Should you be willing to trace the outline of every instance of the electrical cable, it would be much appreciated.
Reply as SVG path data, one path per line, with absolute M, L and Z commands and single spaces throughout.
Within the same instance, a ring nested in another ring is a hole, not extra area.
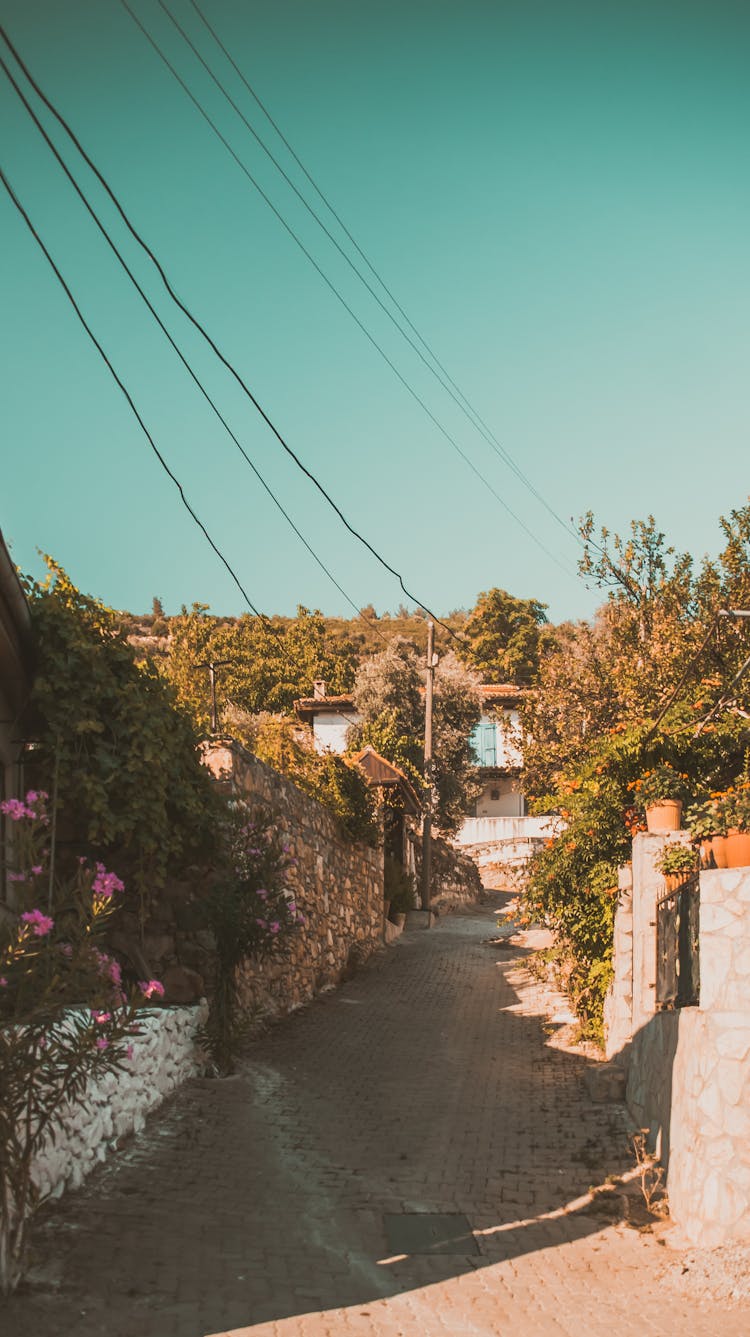
M 409 394 L 422 409 L 441 434 L 505 511 L 546 555 L 552 561 L 569 576 L 573 573 L 541 540 L 538 536 L 517 514 L 496 490 L 431 410 L 357 315 L 271 200 L 158 44 L 126 0 L 118 0 L 221 143 L 330 290 L 393 372 Z
M 302 204 L 387 317 L 463 414 L 494 452 L 568 534 L 578 540 L 578 535 L 554 510 L 531 482 L 457 386 L 423 337 L 417 330 L 330 205 L 303 166 L 285 138 L 281 138 L 376 278 L 392 302 L 424 347 L 435 366 L 428 359 L 401 324 L 299 189 L 220 80 L 164 0 L 157 0 L 159 5 L 219 90 Z M 189 1 L 210 34 L 278 133 L 280 132 L 195 0 Z
M 70 288 L 2 168 L 0 166 L 0 180 L 11 200 L 46 259 L 70 303 L 80 323 L 99 354 L 126 401 L 161 466 L 176 487 L 182 503 L 226 569 L 245 602 L 268 634 L 276 640 L 280 647 L 282 658 L 296 670 L 296 666 L 288 653 L 282 633 L 276 628 L 266 614 L 260 611 L 250 597 L 233 567 L 213 539 L 208 530 L 188 500 L 182 485 L 156 444 L 153 436 L 147 427 L 128 389 L 116 370 L 111 360 L 87 321 Z M 354 725 L 358 722 L 342 713 L 344 718 Z
M 124 397 L 162 467 L 176 487 L 182 503 L 203 533 L 209 544 L 224 566 L 249 608 L 274 634 L 278 634 L 265 614 L 261 613 L 251 599 L 233 568 L 212 538 L 206 527 L 191 505 L 178 478 L 172 471 L 140 414 L 130 393 L 86 319 L 71 290 L 3 170 L 0 166 L 0 179 L 10 198 L 48 262 L 90 340 L 94 345 Z
M 0 34 L 35 91 L 66 132 L 109 196 L 131 234 L 151 260 L 170 296 L 194 327 L 199 332 L 257 410 L 286 452 L 305 476 L 309 479 L 335 512 L 348 530 L 398 582 L 406 597 L 422 608 L 455 639 L 461 638 L 407 588 L 400 573 L 386 561 L 374 547 L 348 520 L 328 492 L 288 444 L 243 379 L 199 321 L 177 295 L 157 257 L 131 222 L 115 193 L 86 151 L 65 119 L 41 89 L 17 51 L 4 29 L 0 26 Z M 171 338 L 140 288 L 142 295 L 172 343 Z M 3 61 L 3 67 L 28 108 L 26 102 Z M 68 175 L 67 169 L 45 134 L 45 138 Z M 92 212 L 88 203 L 82 195 L 87 208 Z M 110 242 L 119 258 L 119 254 Z M 179 350 L 173 345 L 180 356 Z
M 366 617 L 306 539 L 262 475 L 186 358 L 162 320 L 67 166 L 25 97 L 1 56 L 0 65 L 37 128 L 126 274 L 202 395 L 238 449 L 265 491 L 310 555 L 350 606 L 387 644 L 387 639 L 377 627 Z

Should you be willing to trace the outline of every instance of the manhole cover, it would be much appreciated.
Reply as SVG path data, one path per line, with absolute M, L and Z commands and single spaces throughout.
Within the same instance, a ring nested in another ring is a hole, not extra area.
M 384 1226 L 389 1248 L 393 1254 L 479 1254 L 479 1249 L 466 1215 L 460 1214 L 448 1214 L 415 1213 L 411 1214 L 384 1214 Z

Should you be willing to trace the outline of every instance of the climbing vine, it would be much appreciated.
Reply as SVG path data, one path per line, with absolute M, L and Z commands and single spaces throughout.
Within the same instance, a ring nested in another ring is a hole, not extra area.
M 135 890 L 143 904 L 164 879 L 167 870 L 186 864 L 210 848 L 215 800 L 208 776 L 197 757 L 195 732 L 186 714 L 178 708 L 173 690 L 149 663 L 141 662 L 123 634 L 118 631 L 114 612 L 79 591 L 61 567 L 47 556 L 48 577 L 42 582 L 25 581 L 36 636 L 38 664 L 27 727 L 36 744 L 31 756 L 34 778 L 57 799 L 60 857 L 72 844 L 109 860 Z

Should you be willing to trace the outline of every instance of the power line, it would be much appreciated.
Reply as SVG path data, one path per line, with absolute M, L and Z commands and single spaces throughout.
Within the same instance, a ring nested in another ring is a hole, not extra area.
M 422 409 L 441 434 L 506 512 L 544 553 L 569 576 L 570 570 L 541 540 L 538 536 L 517 514 L 496 490 L 401 372 L 324 271 L 239 156 L 206 110 L 126 0 L 119 0 L 122 6 L 142 33 L 160 59 L 180 86 L 221 143 L 330 290 L 393 372 L 409 394 Z
M 451 377 L 437 356 L 412 322 L 312 178 L 276 124 L 195 0 L 189 0 L 193 8 L 209 33 L 282 140 L 311 184 L 332 214 L 393 304 L 427 352 L 427 357 L 404 328 L 293 181 L 205 59 L 184 28 L 163 0 L 158 0 L 159 5 L 219 90 L 302 204 L 387 317 L 463 414 L 490 447 L 548 512 L 563 528 L 568 536 L 578 537 L 575 532 L 557 513 L 523 472 L 506 448 L 500 442 Z
M 40 88 L 4 30 L 0 26 L 0 34 L 37 94 L 62 126 L 85 161 L 106 191 L 131 234 L 153 263 L 169 295 L 227 369 L 266 423 L 289 456 L 325 499 L 348 530 L 398 582 L 406 597 L 424 609 L 457 640 L 456 634 L 407 588 L 400 573 L 388 563 L 374 547 L 349 521 L 328 492 L 289 445 L 236 369 L 223 353 L 202 324 L 177 295 L 157 257 L 130 220 L 114 191 L 83 147 L 66 120 Z M 181 359 L 182 355 L 134 278 L 130 275 Z M 78 187 L 43 130 L 42 132 L 79 194 Z M 1 63 L 32 116 L 31 109 L 12 78 L 4 62 Z M 84 202 L 102 231 L 104 230 L 83 196 Z M 125 268 L 127 267 L 106 233 L 107 239 Z M 227 428 L 239 448 L 243 449 L 231 430 Z M 245 456 L 253 468 L 252 462 Z
M 27 100 L 1 56 L 0 64 L 19 98 L 51 151 L 129 279 L 139 294 L 193 381 L 232 440 L 272 501 L 313 559 L 356 613 L 370 625 L 370 621 L 328 568 L 299 529 L 254 463 L 179 347 L 162 320 L 64 161 Z M 373 628 L 381 635 L 379 628 Z
M 249 608 L 273 633 L 277 634 L 270 621 L 254 604 L 233 568 L 212 538 L 204 524 L 191 505 L 178 478 L 173 472 L 162 454 L 139 412 L 131 395 L 97 337 L 88 323 L 71 290 L 24 207 L 12 187 L 4 171 L 0 167 L 0 178 L 10 198 L 48 262 L 90 340 L 94 345 L 128 404 L 159 462 L 177 489 L 182 503 L 207 540 L 214 552 L 225 567 Z
M 277 641 L 283 658 L 290 666 L 295 667 L 286 647 L 283 636 L 267 616 L 256 607 L 232 566 L 211 536 L 208 530 L 188 500 L 182 485 L 168 464 L 147 427 L 127 387 L 117 372 L 111 360 L 87 321 L 70 288 L 2 168 L 0 166 L 0 179 L 10 198 L 45 257 L 76 314 L 80 323 L 102 359 L 129 406 L 159 463 L 177 489 L 181 502 L 203 534 L 212 549 L 224 566 L 248 606 L 258 619 L 265 631 Z

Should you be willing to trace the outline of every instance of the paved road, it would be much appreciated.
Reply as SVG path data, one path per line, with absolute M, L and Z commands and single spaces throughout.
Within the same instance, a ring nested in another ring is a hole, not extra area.
M 226 1082 L 190 1082 L 150 1124 L 146 1133 L 58 1207 L 37 1236 L 42 1269 L 33 1288 L 0 1311 L 0 1331 L 10 1337 L 194 1337 L 230 1332 L 257 1337 L 346 1337 L 350 1334 L 548 1337 L 645 1337 L 689 1331 L 692 1337 L 747 1337 L 750 1308 L 701 1305 L 659 1281 L 669 1251 L 655 1238 L 593 1213 L 588 1188 L 629 1167 L 623 1112 L 618 1106 L 589 1104 L 581 1089 L 587 1058 L 552 1047 L 537 987 L 493 938 L 492 906 L 448 917 L 431 931 L 410 933 L 340 990 L 279 1025 L 253 1045 L 242 1074 Z M 416 1253 L 426 1242 L 386 1232 L 422 1228 L 425 1213 L 467 1219 L 437 1222 L 426 1247 L 444 1245 L 455 1252 Z

